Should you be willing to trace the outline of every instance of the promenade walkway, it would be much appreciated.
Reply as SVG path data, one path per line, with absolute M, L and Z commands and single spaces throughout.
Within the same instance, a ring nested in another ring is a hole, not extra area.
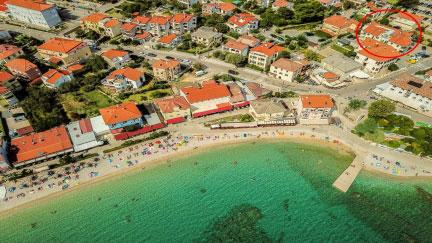
M 351 186 L 357 176 L 360 172 L 362 168 L 363 158 L 363 156 L 359 155 L 356 156 L 356 157 L 350 165 L 336 180 L 333 184 L 333 188 L 334 187 L 345 193 Z

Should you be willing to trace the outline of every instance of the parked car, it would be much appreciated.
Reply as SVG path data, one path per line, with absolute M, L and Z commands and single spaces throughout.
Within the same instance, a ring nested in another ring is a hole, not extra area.
M 233 75 L 238 75 L 239 73 L 237 71 L 233 70 L 229 69 L 231 70 L 228 70 L 228 74 Z
M 152 57 L 156 57 L 157 55 L 153 53 L 147 53 L 147 56 Z
M 199 70 L 195 72 L 195 76 L 198 77 L 202 76 L 203 75 L 207 73 L 203 70 Z
M 175 58 L 171 56 L 166 56 L 165 58 L 170 60 L 174 60 Z

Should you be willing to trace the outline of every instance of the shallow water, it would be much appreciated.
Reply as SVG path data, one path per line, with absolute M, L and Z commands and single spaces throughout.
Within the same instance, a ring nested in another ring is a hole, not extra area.
M 244 238 L 256 243 L 258 234 L 274 241 L 279 240 L 286 242 L 324 241 L 341 242 L 392 242 L 414 240 L 425 242 L 432 240 L 432 181 L 403 181 L 380 177 L 362 172 L 351 189 L 344 195 L 331 186 L 333 182 L 352 160 L 351 155 L 320 146 L 280 142 L 261 142 L 235 145 L 225 148 L 219 148 L 170 162 L 150 170 L 133 172 L 68 193 L 49 201 L 25 209 L 0 221 L 0 242 L 173 242 L 210 241 L 209 235 L 221 235 L 232 229 L 236 235 L 244 226 Z M 259 211 L 259 218 L 241 220 L 244 214 L 235 214 L 230 210 L 244 204 Z M 227 223 L 222 225 L 213 224 L 219 220 L 231 222 L 241 222 L 241 228 Z

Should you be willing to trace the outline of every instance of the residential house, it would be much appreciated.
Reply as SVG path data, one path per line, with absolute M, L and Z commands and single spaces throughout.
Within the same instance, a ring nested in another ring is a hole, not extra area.
M 237 54 L 242 56 L 247 57 L 249 49 L 249 46 L 240 42 L 232 40 L 228 40 L 222 47 L 222 50 L 233 54 Z
M 36 0 L 38 1 L 30 0 L 7 0 L 6 5 L 9 12 L 10 17 L 13 19 L 24 23 L 33 25 L 44 28 L 52 28 L 56 26 L 62 22 L 57 9 L 56 5 L 47 3 L 43 0 Z
M 167 34 L 169 35 L 162 36 L 159 38 L 158 43 L 160 45 L 163 47 L 168 48 L 172 48 L 176 47 L 179 43 L 181 39 L 181 37 L 176 34 Z
M 272 125 L 276 124 L 281 125 L 296 125 L 296 117 L 292 110 L 291 112 L 282 100 L 269 100 L 265 99 L 263 100 L 257 100 L 251 101 L 250 105 L 249 112 L 255 120 L 260 125 Z
M 142 72 L 140 70 L 128 67 L 125 67 L 120 69 L 112 71 L 102 82 L 102 84 L 111 88 L 113 88 L 117 91 L 122 91 L 126 89 L 136 89 L 140 87 L 144 84 L 145 80 L 145 74 Z
M 184 97 L 188 102 L 191 106 L 191 113 L 194 118 L 208 115 L 221 112 L 228 111 L 232 110 L 234 108 L 230 102 L 230 98 L 231 94 L 226 85 L 220 84 L 213 80 L 209 80 L 203 82 L 200 87 L 191 86 L 180 89 L 180 95 Z
M 391 22 L 390 20 L 390 25 L 394 27 L 398 27 L 406 31 L 418 31 L 418 28 L 417 21 L 420 26 L 424 20 L 423 21 L 423 17 L 410 13 L 409 15 L 405 13 L 400 12 L 390 16 Z
M 335 5 L 340 4 L 340 0 L 319 0 L 319 1 L 322 5 L 326 7 L 335 6 Z
M 9 136 L 12 138 L 24 136 L 30 134 L 34 132 L 34 130 L 29 121 L 26 117 L 26 115 L 22 107 L 19 107 L 15 108 L 10 108 L 2 112 L 2 118 L 6 121 L 6 125 L 8 129 L 9 133 Z
M 58 88 L 65 83 L 68 82 L 72 81 L 73 77 L 73 76 L 69 71 L 65 70 L 50 69 L 45 73 L 43 74 L 41 78 L 44 84 L 49 88 Z
M 203 4 L 202 7 L 202 11 L 203 15 L 207 15 L 218 14 L 224 16 L 232 15 L 234 12 L 236 8 L 236 7 L 234 4 L 226 2 L 217 2 L 215 3 L 211 3 Z
M 116 36 L 120 34 L 121 34 L 121 24 L 117 19 L 113 19 L 107 15 L 103 13 L 93 13 L 81 19 L 81 26 L 83 29 L 87 29 L 92 30 L 100 34 L 106 35 L 112 37 Z
M 364 69 L 370 72 L 375 73 L 379 72 L 382 68 L 387 67 L 393 63 L 397 62 L 398 58 L 393 57 L 400 54 L 395 48 L 391 46 L 375 40 L 367 38 L 362 41 L 362 45 L 369 51 L 367 51 L 361 48 L 357 51 L 357 55 L 354 60 L 363 65 Z
M 122 67 L 131 60 L 129 53 L 129 52 L 123 50 L 119 50 L 111 49 L 106 51 L 101 54 L 102 58 L 112 67 L 118 68 L 117 69 Z
M 126 102 L 120 104 L 100 109 L 100 113 L 104 122 L 111 130 L 115 130 L 124 128 L 130 126 L 143 126 L 143 118 L 142 120 L 143 115 L 134 102 Z
M 73 152 L 73 146 L 66 129 L 64 126 L 59 126 L 45 131 L 24 136 L 12 139 L 9 153 L 11 162 L 15 168 L 20 168 L 41 162 L 50 159 Z
M 168 81 L 172 81 L 178 78 L 181 72 L 181 66 L 179 61 L 175 60 L 156 60 L 152 65 L 154 77 L 158 80 Z
M 9 73 L 5 71 L 0 71 L 0 96 L 7 101 L 8 104 L 12 106 L 17 105 L 18 101 L 13 92 L 17 91 L 22 89 L 22 87 L 15 77 Z
M 413 43 L 412 39 L 413 33 L 404 31 L 387 26 L 379 24 L 376 22 L 372 22 L 367 25 L 364 28 L 361 32 L 359 36 L 360 40 L 364 40 L 368 38 L 387 44 L 393 47 L 400 52 L 404 52 L 411 48 Z
M 232 16 L 228 19 L 227 24 L 227 25 L 231 30 L 236 32 L 240 34 L 245 34 L 253 30 L 258 29 L 258 25 L 259 21 L 258 20 L 253 14 L 247 13 L 240 13 Z
M 131 22 L 137 24 L 139 29 L 143 31 L 148 31 L 149 29 L 149 23 L 151 19 L 151 17 L 147 16 L 137 16 L 133 18 Z
M 273 61 L 275 61 L 278 56 L 284 49 L 283 47 L 276 45 L 272 43 L 264 43 L 260 45 L 251 49 L 249 53 L 248 63 L 252 65 L 254 65 L 264 70 L 266 70 L 270 65 Z
M 190 105 L 184 97 L 180 96 L 170 96 L 154 100 L 154 104 L 158 107 L 164 119 L 166 124 L 173 124 L 183 122 L 190 116 Z
M 336 36 L 348 33 L 354 33 L 359 22 L 353 19 L 350 19 L 344 16 L 338 15 L 334 15 L 324 19 L 322 29 L 322 31 L 332 36 Z
M 127 23 L 123 23 L 121 27 L 123 36 L 129 38 L 133 38 L 136 34 L 139 28 L 138 24 L 133 23 L 129 22 L 125 22 Z
M 197 17 L 189 14 L 183 13 L 178 13 L 173 16 L 170 20 L 171 26 L 171 32 L 172 32 L 179 35 L 195 30 L 197 26 Z
M 215 46 L 219 45 L 222 41 L 222 34 L 217 32 L 214 28 L 210 27 L 202 26 L 204 27 L 201 27 L 191 34 L 192 41 L 198 44 L 200 44 L 206 46 L 206 47 Z
M 413 108 L 419 111 L 428 112 L 432 111 L 432 82 L 424 80 L 408 74 L 404 74 L 396 78 L 392 81 L 377 85 L 373 91 L 378 94 L 382 96 L 401 103 L 405 105 Z
M 90 119 L 86 118 L 81 120 L 72 122 L 67 125 L 66 126 L 75 152 L 79 152 L 88 150 L 95 147 L 103 145 L 103 141 L 98 140 L 95 133 Z
M 163 16 L 152 16 L 148 23 L 148 32 L 149 32 L 154 36 L 161 36 L 166 35 L 170 33 L 170 21 L 171 17 Z
M 279 9 L 280 8 L 284 8 L 293 9 L 294 5 L 294 3 L 292 2 L 290 2 L 286 0 L 275 0 L 272 4 L 272 9 L 275 11 Z
M 103 34 L 110 37 L 114 37 L 121 34 L 122 32 L 122 26 L 121 22 L 117 19 L 109 19 L 108 21 L 104 22 L 103 21 L 103 26 L 101 27 L 103 30 Z
M 305 66 L 306 66 L 304 62 L 296 61 L 291 60 L 287 58 L 280 58 L 271 64 L 269 74 L 274 77 L 282 80 L 288 82 L 292 82 L 294 81 L 296 77 L 298 77 L 303 70 Z
M 14 45 L 6 44 L 1 44 L 0 47 L 0 64 L 3 64 L 11 60 L 23 55 L 24 53 L 21 48 L 18 47 Z
M 91 51 L 89 47 L 86 43 L 82 41 L 62 38 L 58 37 L 54 37 L 46 41 L 41 45 L 37 47 L 38 54 L 44 59 L 49 61 L 55 63 L 63 62 L 63 64 L 68 65 L 78 63 L 87 58 L 91 55 Z
M 19 77 L 32 81 L 40 77 L 41 73 L 39 69 L 36 65 L 29 61 L 25 59 L 18 58 L 10 61 L 5 64 L 5 65 L 12 74 Z
M 261 44 L 261 41 L 257 38 L 251 35 L 246 35 L 248 34 L 244 35 L 243 35 L 238 38 L 237 41 L 247 45 L 251 48 L 255 47 Z
M 328 95 L 300 95 L 296 108 L 300 124 L 311 125 L 322 125 L 329 124 L 332 113 L 334 109 L 334 103 L 332 98 Z
M 140 42 L 140 44 L 142 44 L 151 40 L 152 36 L 151 36 L 150 32 L 144 32 L 136 34 L 133 38 L 133 40 L 136 40 Z
M 273 1 L 271 0 L 253 0 L 251 1 L 255 1 L 257 5 L 261 7 L 261 8 L 265 8 L 269 7 L 271 2 Z

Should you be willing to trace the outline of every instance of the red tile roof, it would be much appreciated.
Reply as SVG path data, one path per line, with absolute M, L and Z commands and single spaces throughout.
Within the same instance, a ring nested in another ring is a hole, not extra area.
M 26 161 L 39 158 L 48 155 L 72 149 L 72 143 L 64 126 L 59 126 L 61 127 L 56 127 L 49 130 L 25 136 L 17 138 L 11 140 L 11 144 L 12 160 L 14 164 L 18 164 Z
M 363 31 L 376 37 L 377 37 L 386 32 L 392 29 L 392 28 L 384 26 L 384 25 L 379 24 L 375 22 L 371 22 L 370 24 L 365 27 Z
M 10 80 L 14 79 L 14 76 L 8 72 L 4 71 L 0 71 L 0 85 L 4 85 L 4 83 L 10 81 Z
M 296 72 L 300 70 L 304 65 L 301 64 L 301 63 L 293 61 L 287 58 L 280 58 L 270 65 L 281 69 L 292 72 Z
M 135 103 L 131 102 L 128 102 L 120 104 L 100 109 L 100 113 L 104 121 L 107 125 L 113 125 L 118 123 L 127 121 L 140 118 L 142 117 L 142 115 Z
M 371 54 L 367 52 L 363 49 L 361 49 L 358 53 L 362 55 L 377 61 L 383 62 L 388 61 L 393 59 L 395 58 L 386 58 L 388 57 L 401 55 L 400 54 L 395 48 L 391 46 L 375 40 L 368 38 L 367 38 L 361 42 L 364 48 L 366 48 L 368 51 L 372 53 L 384 57 L 379 57 Z
M 79 122 L 79 126 L 82 133 L 88 133 L 93 131 L 92 125 L 90 119 L 88 118 L 84 119 L 81 119 Z
M 414 20 L 406 14 L 405 14 L 398 12 L 400 13 L 397 13 L 395 17 L 404 19 L 409 21 L 414 22 Z M 424 18 L 418 15 L 412 14 L 414 13 L 408 13 L 421 24 L 423 19 Z
M 45 79 L 45 82 L 49 83 L 54 85 L 57 81 L 65 75 L 69 75 L 70 74 L 66 71 L 62 71 L 54 69 L 49 69 L 47 72 L 42 75 L 42 78 Z
M 231 3 L 225 2 L 221 2 L 218 4 L 218 8 L 223 11 L 226 12 L 232 11 L 236 9 L 236 5 L 235 5 Z
M 237 40 L 237 41 L 247 45 L 251 47 L 253 47 L 259 45 L 261 41 L 257 38 L 251 35 L 241 35 Z
M 37 68 L 37 66 L 31 62 L 25 59 L 17 58 L 19 59 L 14 59 L 6 63 L 5 66 L 10 70 L 19 71 L 17 72 L 25 73 L 30 70 L 34 68 Z
M 171 44 L 177 37 L 177 35 L 175 34 L 167 34 L 169 35 L 162 36 L 158 41 L 158 42 L 166 44 Z
M 80 64 L 76 64 L 69 66 L 67 69 L 68 71 L 73 73 L 76 72 L 83 70 L 84 66 Z
M 103 20 L 104 19 L 109 18 L 109 16 L 103 13 L 95 13 L 91 14 L 81 19 L 81 21 L 86 22 L 98 23 L 99 22 Z
M 289 2 L 285 0 L 277 0 L 273 2 L 272 6 L 275 7 L 281 8 L 282 7 L 287 7 L 289 4 Z
M 210 100 L 226 97 L 230 97 L 230 93 L 226 85 L 217 83 L 213 80 L 208 80 L 210 81 L 203 82 L 202 86 L 200 88 L 194 87 L 186 87 L 181 89 L 181 90 L 186 96 L 186 98 L 189 102 L 191 104 L 200 102 Z
M 167 97 L 159 99 L 156 99 L 154 102 L 156 106 L 158 106 L 162 113 L 169 113 L 173 112 L 177 110 L 186 110 L 190 108 L 190 105 L 184 97 L 180 96 L 170 96 L 172 97 Z
M 6 0 L 6 5 L 12 5 L 20 7 L 37 11 L 44 11 L 51 8 L 55 7 L 55 5 L 49 4 L 44 1 L 38 0 L 8 0 L 7 2 Z
M 82 41 L 55 37 L 48 40 L 44 43 L 36 48 L 39 48 L 37 49 L 61 53 L 68 53 L 83 43 Z
M 122 25 L 122 29 L 125 31 L 132 31 L 133 29 L 138 27 L 138 25 L 133 23 L 125 23 Z
M 21 51 L 22 51 L 22 49 L 14 45 L 6 44 L 1 44 L 0 47 L 0 60 L 2 60 L 8 58 L 8 57 L 13 55 Z
M 149 23 L 154 24 L 162 25 L 166 25 L 169 21 L 171 18 L 172 17 L 160 16 L 154 16 L 150 19 Z
M 350 19 L 340 15 L 334 15 L 324 19 L 324 23 L 327 24 L 331 25 L 340 29 L 347 28 L 351 26 L 351 25 L 355 25 L 355 27 L 358 23 L 356 20 Z
M 228 48 L 239 50 L 244 50 L 242 49 L 248 48 L 248 45 L 242 43 L 237 41 L 232 40 L 228 40 L 224 45 L 227 49 Z
M 335 81 L 339 79 L 339 76 L 332 72 L 326 72 L 322 74 L 322 77 L 328 81 Z
M 283 51 L 284 49 L 283 47 L 269 43 L 264 43 L 260 45 L 251 49 L 251 52 L 256 52 L 261 53 L 265 55 L 270 57 L 278 53 Z
M 184 13 L 180 13 L 176 14 L 172 17 L 170 21 L 176 23 L 185 23 L 191 21 L 193 17 L 192 15 Z
M 137 69 L 132 68 L 128 67 L 125 67 L 120 69 L 112 71 L 107 77 L 108 80 L 112 80 L 118 78 L 118 77 L 122 77 L 126 78 L 130 80 L 136 81 L 140 81 L 140 79 L 144 74 L 144 73 Z
M 120 21 L 116 19 L 112 19 L 104 23 L 104 25 L 106 28 L 110 28 L 120 25 Z
M 176 60 L 156 60 L 152 65 L 153 68 L 156 69 L 165 69 L 174 68 L 180 65 L 180 62 Z
M 300 97 L 302 104 L 303 108 L 332 108 L 334 105 L 332 98 L 328 95 L 301 95 Z
M 257 20 L 257 18 L 253 15 L 249 13 L 242 13 L 231 16 L 228 20 L 228 22 L 239 27 L 241 27 L 247 24 Z
M 144 32 L 140 34 L 136 34 L 134 37 L 134 38 L 139 39 L 146 39 L 152 35 L 148 32 Z
M 394 30 L 396 31 L 394 32 L 389 40 L 389 41 L 401 46 L 406 47 L 411 45 L 412 43 L 412 37 L 413 33 L 411 32 L 406 32 L 398 30 Z
M 423 80 L 414 76 L 408 74 L 402 75 L 389 83 L 392 85 L 398 87 L 404 90 L 406 90 L 418 95 L 432 99 L 432 82 Z
M 135 17 L 133 20 L 132 18 L 132 22 L 134 22 L 140 24 L 147 24 L 151 19 L 151 17 L 145 16 L 139 16 Z
M 128 52 L 123 50 L 119 50 L 111 49 L 102 53 L 101 56 L 108 58 L 109 60 L 113 60 L 114 58 L 123 57 L 129 54 L 128 53 Z

